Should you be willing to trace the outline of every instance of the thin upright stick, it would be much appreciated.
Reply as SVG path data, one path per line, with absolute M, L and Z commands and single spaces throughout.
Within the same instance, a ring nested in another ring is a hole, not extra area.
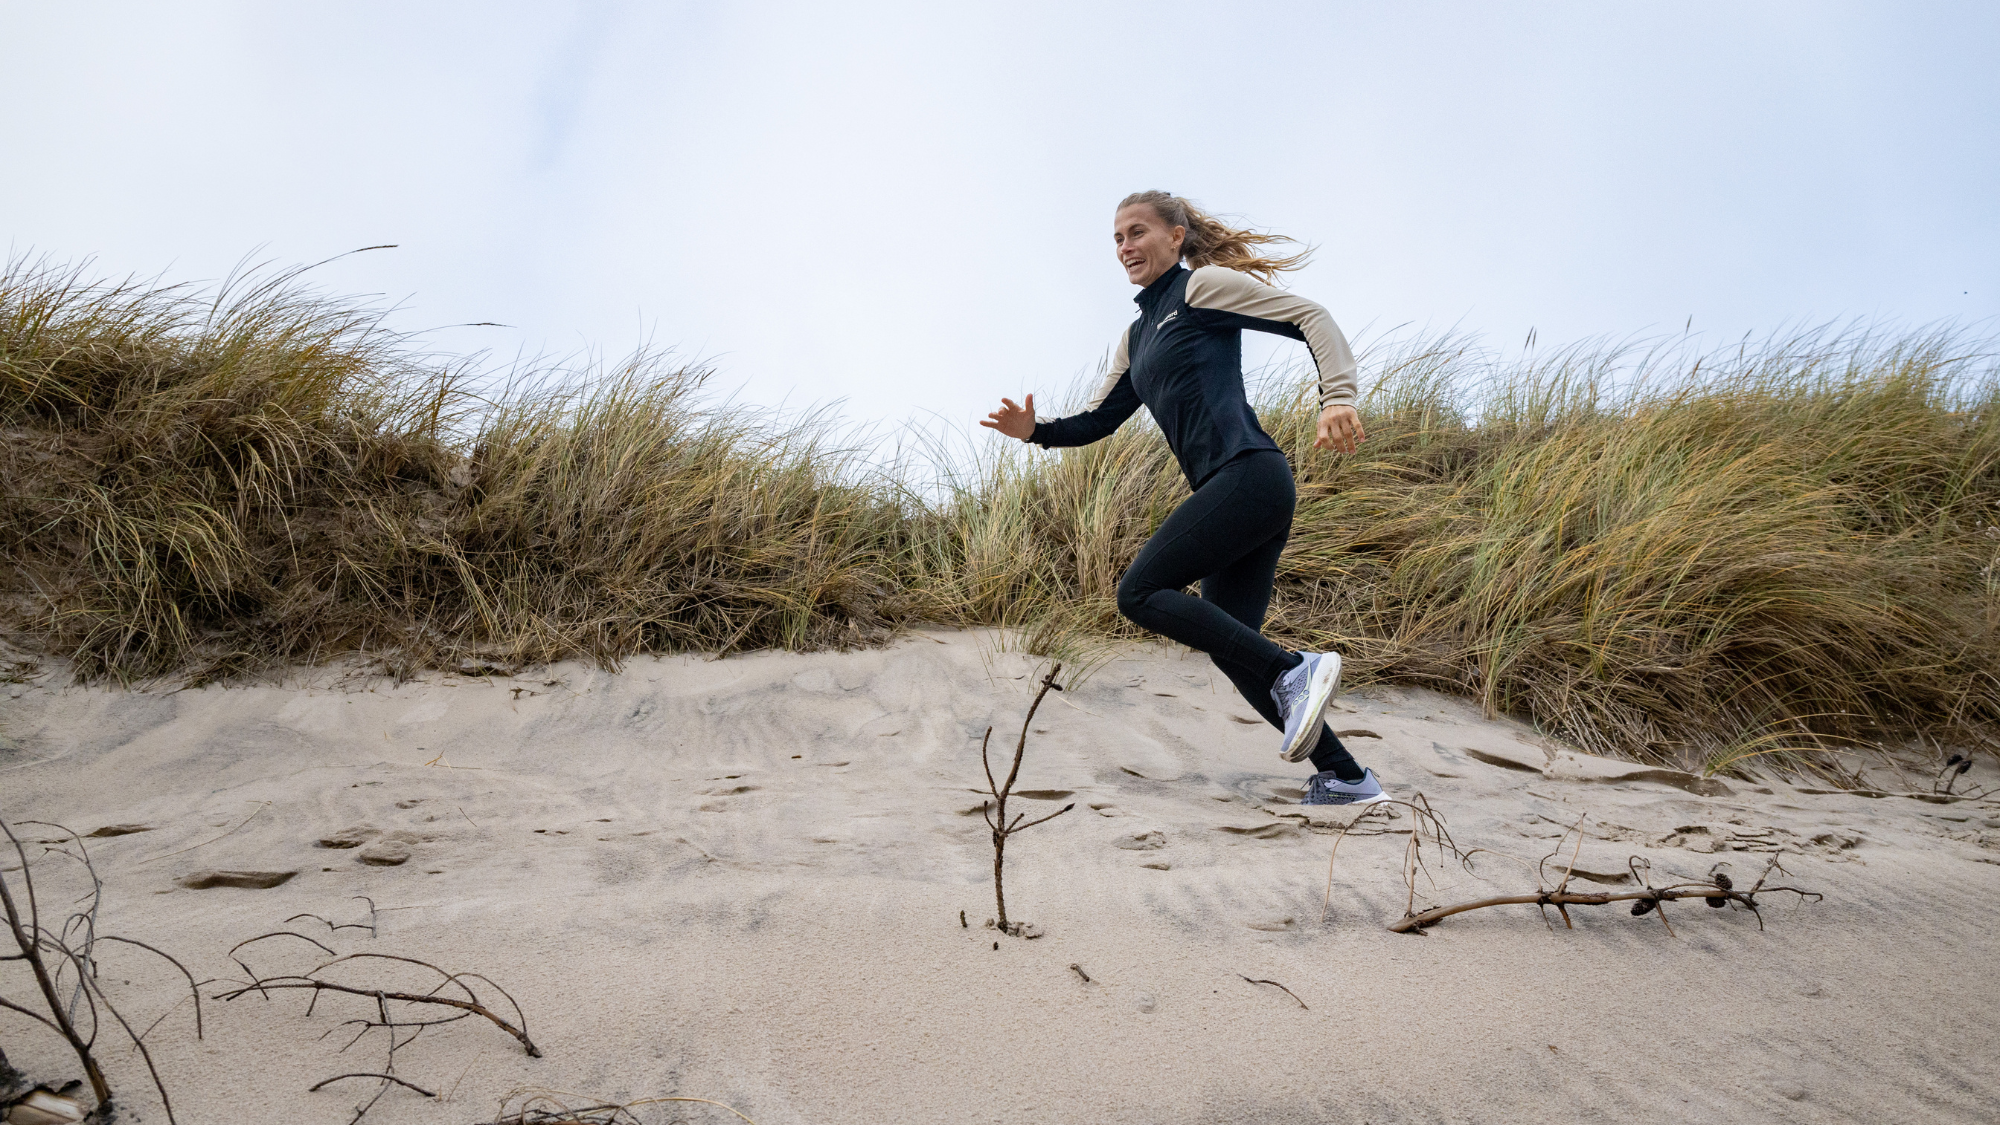
M 994 852 L 994 872 L 997 924 L 1002 933 L 1009 930 L 1004 897 L 1004 850 L 1007 837 L 1016 831 L 1042 823 L 1075 808 L 1073 803 L 1049 815 L 1024 823 L 1025 814 L 1017 815 L 1010 824 L 1007 815 L 1007 800 L 1016 781 L 1024 759 L 1026 739 L 1034 716 L 1050 690 L 1063 690 L 1055 681 L 1063 666 L 1057 662 L 1044 677 L 1023 722 L 1012 764 L 1004 784 L 995 784 L 988 751 L 992 727 L 988 728 L 982 740 L 982 763 L 994 801 L 990 809 L 983 807 L 982 812 L 991 830 Z
M 112 1091 L 87 1042 L 80 1036 L 58 996 L 55 984 L 42 955 L 42 936 L 33 895 L 32 877 L 24 846 L 5 821 L 0 819 L 0 832 L 4 832 L 20 859 L 26 897 L 30 907 L 29 918 L 25 925 L 5 878 L 0 876 L 0 906 L 4 908 L 10 931 L 23 959 L 28 963 L 53 1019 L 51 1023 L 69 1044 L 83 1067 L 101 1111 L 109 1109 Z

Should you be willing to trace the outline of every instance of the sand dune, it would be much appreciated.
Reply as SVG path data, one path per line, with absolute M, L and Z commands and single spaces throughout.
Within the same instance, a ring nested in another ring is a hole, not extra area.
M 129 691 L 65 686 L 58 672 L 17 688 L 0 713 L 0 815 L 61 822 L 85 833 L 107 887 L 101 926 L 172 949 L 201 977 L 241 976 L 224 952 L 304 911 L 345 923 L 374 916 L 378 934 L 292 923 L 335 948 L 408 954 L 492 977 L 518 998 L 545 1058 L 531 1059 L 497 1029 L 465 1022 L 431 1030 L 398 1055 L 398 1072 L 446 1096 L 390 1092 L 366 1118 L 378 1123 L 487 1121 L 509 1089 L 538 1085 L 615 1101 L 670 1093 L 723 1100 L 763 1125 L 905 1122 L 1988 1121 L 2000 1114 L 2000 982 L 1990 970 L 2000 905 L 2000 802 L 1941 803 L 1689 778 L 1580 756 L 1454 700 L 1403 689 L 1345 695 L 1337 725 L 1398 796 L 1426 795 L 1462 844 L 1536 859 L 1586 813 L 1581 877 L 1615 887 L 1636 854 L 1661 874 L 1699 875 L 1724 860 L 1743 882 L 1775 855 L 1822 903 L 1768 899 L 1762 931 L 1747 912 L 1676 905 L 1675 935 L 1618 907 L 1579 911 L 1573 932 L 1521 905 L 1458 915 L 1420 937 L 1385 930 L 1403 911 L 1408 816 L 1366 820 L 1343 840 L 1326 899 L 1331 827 L 1296 804 L 1306 770 L 1277 760 L 1273 738 L 1202 658 L 1137 647 L 1041 709 L 1020 784 L 1025 808 L 1078 808 L 1009 844 L 1009 911 L 1045 936 L 996 939 L 976 748 L 989 723 L 1012 745 L 1038 662 L 1000 649 L 995 634 L 935 632 L 858 653 L 638 660 L 615 674 L 569 665 L 511 678 L 439 678 L 397 686 L 334 669 L 283 686 Z M 322 1077 L 375 1065 L 379 1051 L 324 1032 L 361 1009 L 297 994 L 212 1004 L 204 1042 L 176 1015 L 156 1033 L 155 1051 L 184 1122 L 347 1121 L 365 1083 L 306 1093 Z M 1484 856 L 1475 875 L 1449 866 L 1419 888 L 1429 904 L 1533 889 L 1522 865 Z M 171 973 L 123 953 L 106 957 L 119 994 L 148 1019 L 176 1002 Z M 8 1056 L 39 1078 L 75 1070 L 52 1038 L 0 1013 Z M 139 1120 L 157 1121 L 138 1062 L 119 1047 L 106 1060 Z M 303 941 L 245 950 L 258 968 L 297 972 L 321 956 Z M 736 1121 L 715 1107 L 683 1103 L 655 1108 L 655 1120 Z

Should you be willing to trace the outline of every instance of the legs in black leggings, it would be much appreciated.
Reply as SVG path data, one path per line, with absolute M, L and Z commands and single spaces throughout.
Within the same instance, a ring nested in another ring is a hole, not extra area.
M 1289 533 L 1296 498 L 1288 462 L 1275 450 L 1242 454 L 1225 465 L 1165 520 L 1119 583 L 1118 604 L 1122 613 L 1141 626 L 1208 654 L 1257 713 L 1282 731 L 1284 723 L 1269 692 L 1279 674 L 1301 659 L 1260 635 L 1269 603 L 1277 564 Z M 1359 780 L 1362 770 L 1331 731 L 1323 728 L 1311 760 L 1317 770 L 1332 770 L 1344 780 Z M 1184 587 L 1199 581 L 1202 597 L 1185 594 Z

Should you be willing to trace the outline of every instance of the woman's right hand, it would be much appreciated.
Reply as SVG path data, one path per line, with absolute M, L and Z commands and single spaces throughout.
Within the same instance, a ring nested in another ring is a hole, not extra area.
M 1032 434 L 1037 424 L 1033 406 L 1033 394 L 1028 394 L 1024 405 L 1018 405 L 1010 399 L 1002 398 L 1002 409 L 988 415 L 987 419 L 980 422 L 981 426 L 993 429 L 1016 440 L 1026 441 Z

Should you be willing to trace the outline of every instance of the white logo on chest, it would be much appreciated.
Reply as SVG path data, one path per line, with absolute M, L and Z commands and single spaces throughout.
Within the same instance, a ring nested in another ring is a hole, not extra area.
M 1155 325 L 1156 331 L 1178 316 L 1178 309 L 1163 319 Z

